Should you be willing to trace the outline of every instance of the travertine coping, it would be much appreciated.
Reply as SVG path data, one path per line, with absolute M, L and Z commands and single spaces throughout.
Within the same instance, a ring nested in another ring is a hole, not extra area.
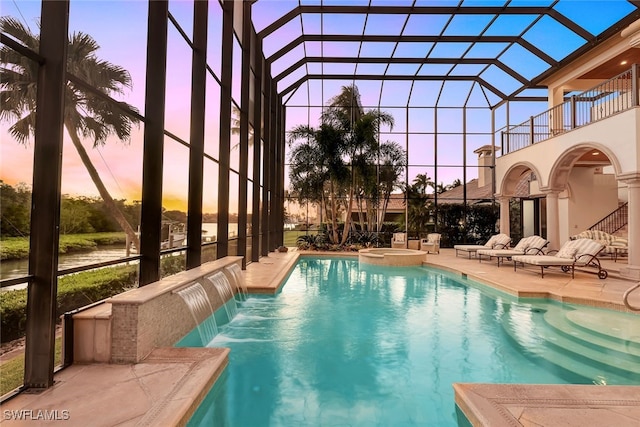
M 229 348 L 162 348 L 154 350 L 142 363 L 149 364 L 182 363 L 189 361 L 191 365 L 188 371 L 176 382 L 174 387 L 168 392 L 162 401 L 152 407 L 136 425 L 141 426 L 156 426 L 160 425 L 173 426 L 186 426 L 188 422 L 211 389 L 228 364 L 228 357 L 230 352 Z
M 286 258 L 281 262 L 274 264 L 277 261 L 282 261 L 282 259 L 271 259 L 267 257 L 263 258 L 257 263 L 252 263 L 247 266 L 247 270 L 245 276 L 246 283 L 249 293 L 254 294 L 264 294 L 269 295 L 276 294 L 283 286 L 289 274 L 294 268 L 301 254 L 298 252 L 284 254 Z M 262 273 L 251 274 L 251 272 L 259 271 Z
M 574 426 L 578 427 L 591 426 L 640 426 L 640 386 L 562 385 L 485 384 L 454 383 L 455 402 L 473 426 L 501 427 L 530 426 Z
M 640 315 L 638 312 L 628 309 L 623 303 L 621 297 L 619 301 L 607 301 L 597 298 L 575 295 L 568 295 L 561 293 L 561 289 L 557 290 L 551 288 L 535 290 L 536 284 L 526 289 L 522 289 L 522 285 L 512 286 L 493 280 L 488 277 L 468 272 L 463 272 L 460 266 L 451 267 L 438 263 L 425 262 L 424 266 L 430 268 L 439 269 L 466 278 L 473 280 L 483 285 L 493 288 L 510 295 L 520 298 L 538 298 L 551 300 L 563 303 L 580 305 L 607 309 Z M 537 279 L 529 279 L 530 282 Z
M 207 276 L 232 264 L 237 264 L 241 266 L 243 257 L 239 256 L 228 256 L 223 258 L 203 264 L 195 268 L 183 271 L 142 287 L 139 287 L 112 297 L 107 301 L 115 305 L 120 304 L 138 305 L 146 303 L 164 293 L 169 293 L 203 277 Z
M 75 364 L 57 373 L 54 386 L 40 393 L 22 393 L 2 404 L 3 415 L 0 425 L 8 427 L 40 427 L 53 426 L 75 427 L 98 426 L 185 426 L 204 398 L 228 364 L 229 348 L 175 348 L 156 348 L 145 360 L 133 365 L 99 364 L 81 365 Z M 39 411 L 57 414 L 56 419 L 35 419 L 31 417 Z M 18 412 L 28 412 L 32 416 L 20 420 L 9 415 Z M 66 419 L 57 417 L 66 414 Z

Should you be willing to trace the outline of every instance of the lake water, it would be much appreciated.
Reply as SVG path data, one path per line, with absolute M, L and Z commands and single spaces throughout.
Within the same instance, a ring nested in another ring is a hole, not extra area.
M 60 270 L 96 263 L 118 259 L 126 256 L 124 245 L 119 246 L 102 246 L 95 250 L 79 252 L 59 255 L 59 261 L 58 265 Z M 3 260 L 0 264 L 0 279 L 9 279 L 24 276 L 28 274 L 28 259 L 22 259 L 18 260 Z M 214 242 L 217 234 L 217 223 L 202 223 L 203 239 L 208 238 Z M 237 236 L 238 230 L 238 226 L 236 222 L 229 224 L 229 233 L 231 237 Z M 2 290 L 6 290 L 23 288 L 27 285 L 25 284 L 12 287 L 2 288 Z
M 69 254 L 63 254 L 59 255 L 59 270 L 62 270 L 79 266 L 108 261 L 125 257 L 125 250 L 123 246 L 116 247 L 112 246 L 104 246 L 92 251 L 82 252 L 76 252 Z M 0 262 L 0 279 L 6 279 L 20 277 L 28 274 L 28 259 L 23 259 L 19 260 L 8 260 Z M 27 284 L 23 284 L 4 288 L 2 290 L 8 290 L 24 288 Z

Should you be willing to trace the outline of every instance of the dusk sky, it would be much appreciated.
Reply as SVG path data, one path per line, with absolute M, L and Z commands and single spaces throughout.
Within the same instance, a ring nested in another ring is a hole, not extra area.
M 438 107 L 438 164 L 456 167 L 438 169 L 438 181 L 447 184 L 462 178 L 462 104 L 483 108 L 467 110 L 467 181 L 477 176 L 474 149 L 491 142 L 490 111 L 487 107 L 500 101 L 498 97 L 471 82 L 398 81 L 390 82 L 356 80 L 365 108 L 381 107 L 395 116 L 394 135 L 382 129 L 382 140 L 392 140 L 409 149 L 409 163 L 415 165 L 434 165 L 433 109 L 410 109 L 408 124 L 406 107 Z M 91 35 L 101 47 L 97 56 L 130 71 L 133 88 L 114 98 L 131 104 L 144 114 L 147 2 L 142 0 L 112 1 L 71 1 L 69 32 L 81 31 Z M 476 34 L 491 18 L 484 15 L 458 17 L 446 27 L 442 16 L 371 16 L 366 20 L 358 15 L 340 15 L 321 20 L 319 14 L 307 14 L 284 25 L 264 40 L 264 52 L 269 56 L 304 32 L 314 34 L 409 34 L 467 34 Z M 129 146 L 112 139 L 101 149 L 91 149 L 91 141 L 84 141 L 89 153 L 113 197 L 132 201 L 141 199 L 143 124 L 133 129 Z M 359 43 L 305 42 L 275 62 L 271 70 L 275 76 L 305 56 L 407 57 L 412 56 L 449 57 L 466 52 L 465 47 L 451 42 L 441 53 L 430 43 Z M 169 39 L 166 129 L 187 142 L 189 138 L 190 49 L 174 27 L 169 24 Z M 287 129 L 306 122 L 316 127 L 322 105 L 353 81 L 315 80 L 301 85 L 287 100 Z M 186 210 L 188 148 L 165 137 L 164 205 L 169 209 Z M 7 133 L 8 123 L 0 124 L 0 179 L 9 184 L 31 183 L 33 148 L 21 146 Z M 551 56 L 560 59 L 585 42 L 550 18 L 523 35 L 529 42 L 544 47 Z M 557 7 L 566 16 L 597 33 L 628 12 L 631 6 L 626 1 L 588 2 L 606 5 L 598 15 L 580 13 L 586 1 L 562 0 Z M 71 142 L 64 141 L 62 192 L 73 195 L 98 195 Z M 370 74 L 379 73 L 384 64 L 331 64 L 307 63 L 285 78 L 277 85 L 281 91 L 307 73 Z M 219 89 L 213 77 L 207 79 L 207 152 L 217 158 L 216 142 L 219 134 Z M 1 15 L 19 19 L 37 34 L 40 11 L 40 1 L 0 0 Z M 500 59 L 529 79 L 544 71 L 545 64 L 521 47 L 501 53 Z M 260 0 L 254 6 L 254 24 L 258 32 L 297 5 L 297 1 Z M 220 10 L 215 4 L 210 6 L 208 63 L 219 76 L 221 17 Z M 488 32 L 518 35 L 534 18 L 518 15 L 509 20 L 497 19 Z M 170 10 L 189 36 L 192 31 L 192 1 L 170 1 Z M 546 103 L 523 103 L 527 105 L 511 104 L 510 124 L 517 124 L 546 109 Z M 437 64 L 393 64 L 392 74 L 425 75 L 442 72 Z M 508 93 L 518 87 L 504 71 L 490 69 L 482 77 Z M 500 47 L 489 43 L 467 53 L 465 57 L 490 57 L 501 52 Z M 408 172 L 409 182 L 420 172 L 434 177 L 434 167 L 411 166 Z M 210 197 L 205 196 L 204 212 L 216 210 L 215 192 L 209 187 Z M 505 4 L 503 0 L 472 0 L 464 3 L 493 6 Z M 551 0 L 520 0 L 513 4 L 549 6 Z M 505 107 L 496 112 L 497 129 L 505 125 Z M 457 5 L 457 1 L 425 1 L 417 5 Z M 217 168 L 208 164 L 204 174 L 217 182 Z M 405 0 L 373 1 L 377 4 L 412 4 Z M 472 68 L 460 68 L 450 73 L 474 73 Z M 232 150 L 232 164 L 237 163 L 238 150 Z M 234 84 L 233 96 L 239 99 L 239 85 Z M 353 1 L 347 3 L 367 5 L 368 1 Z M 236 55 L 233 71 L 241 65 Z M 346 3 L 324 0 L 325 5 Z M 307 0 L 302 4 L 319 4 L 319 1 Z M 544 89 L 534 95 L 546 96 Z

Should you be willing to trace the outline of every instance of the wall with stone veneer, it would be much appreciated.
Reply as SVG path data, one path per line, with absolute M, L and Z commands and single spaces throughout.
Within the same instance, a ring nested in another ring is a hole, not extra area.
M 110 341 L 112 363 L 136 363 L 143 359 L 155 348 L 173 345 L 196 326 L 188 306 L 175 291 L 198 281 L 207 293 L 214 311 L 221 307 L 223 302 L 213 284 L 205 278 L 234 263 L 241 265 L 242 257 L 226 257 L 163 279 L 157 282 L 115 296 L 106 302 L 111 305 L 111 337 L 105 336 L 82 337 L 96 341 Z M 91 312 L 82 314 L 85 319 L 91 316 Z M 99 347 L 109 344 L 106 342 Z

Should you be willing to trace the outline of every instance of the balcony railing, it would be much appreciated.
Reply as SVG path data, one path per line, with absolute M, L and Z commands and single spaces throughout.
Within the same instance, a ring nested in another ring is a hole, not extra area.
M 566 101 L 542 113 L 532 117 L 527 121 L 509 128 L 501 133 L 503 155 L 598 121 L 638 106 L 638 65 L 634 64 L 630 69 L 586 91 L 572 96 Z

